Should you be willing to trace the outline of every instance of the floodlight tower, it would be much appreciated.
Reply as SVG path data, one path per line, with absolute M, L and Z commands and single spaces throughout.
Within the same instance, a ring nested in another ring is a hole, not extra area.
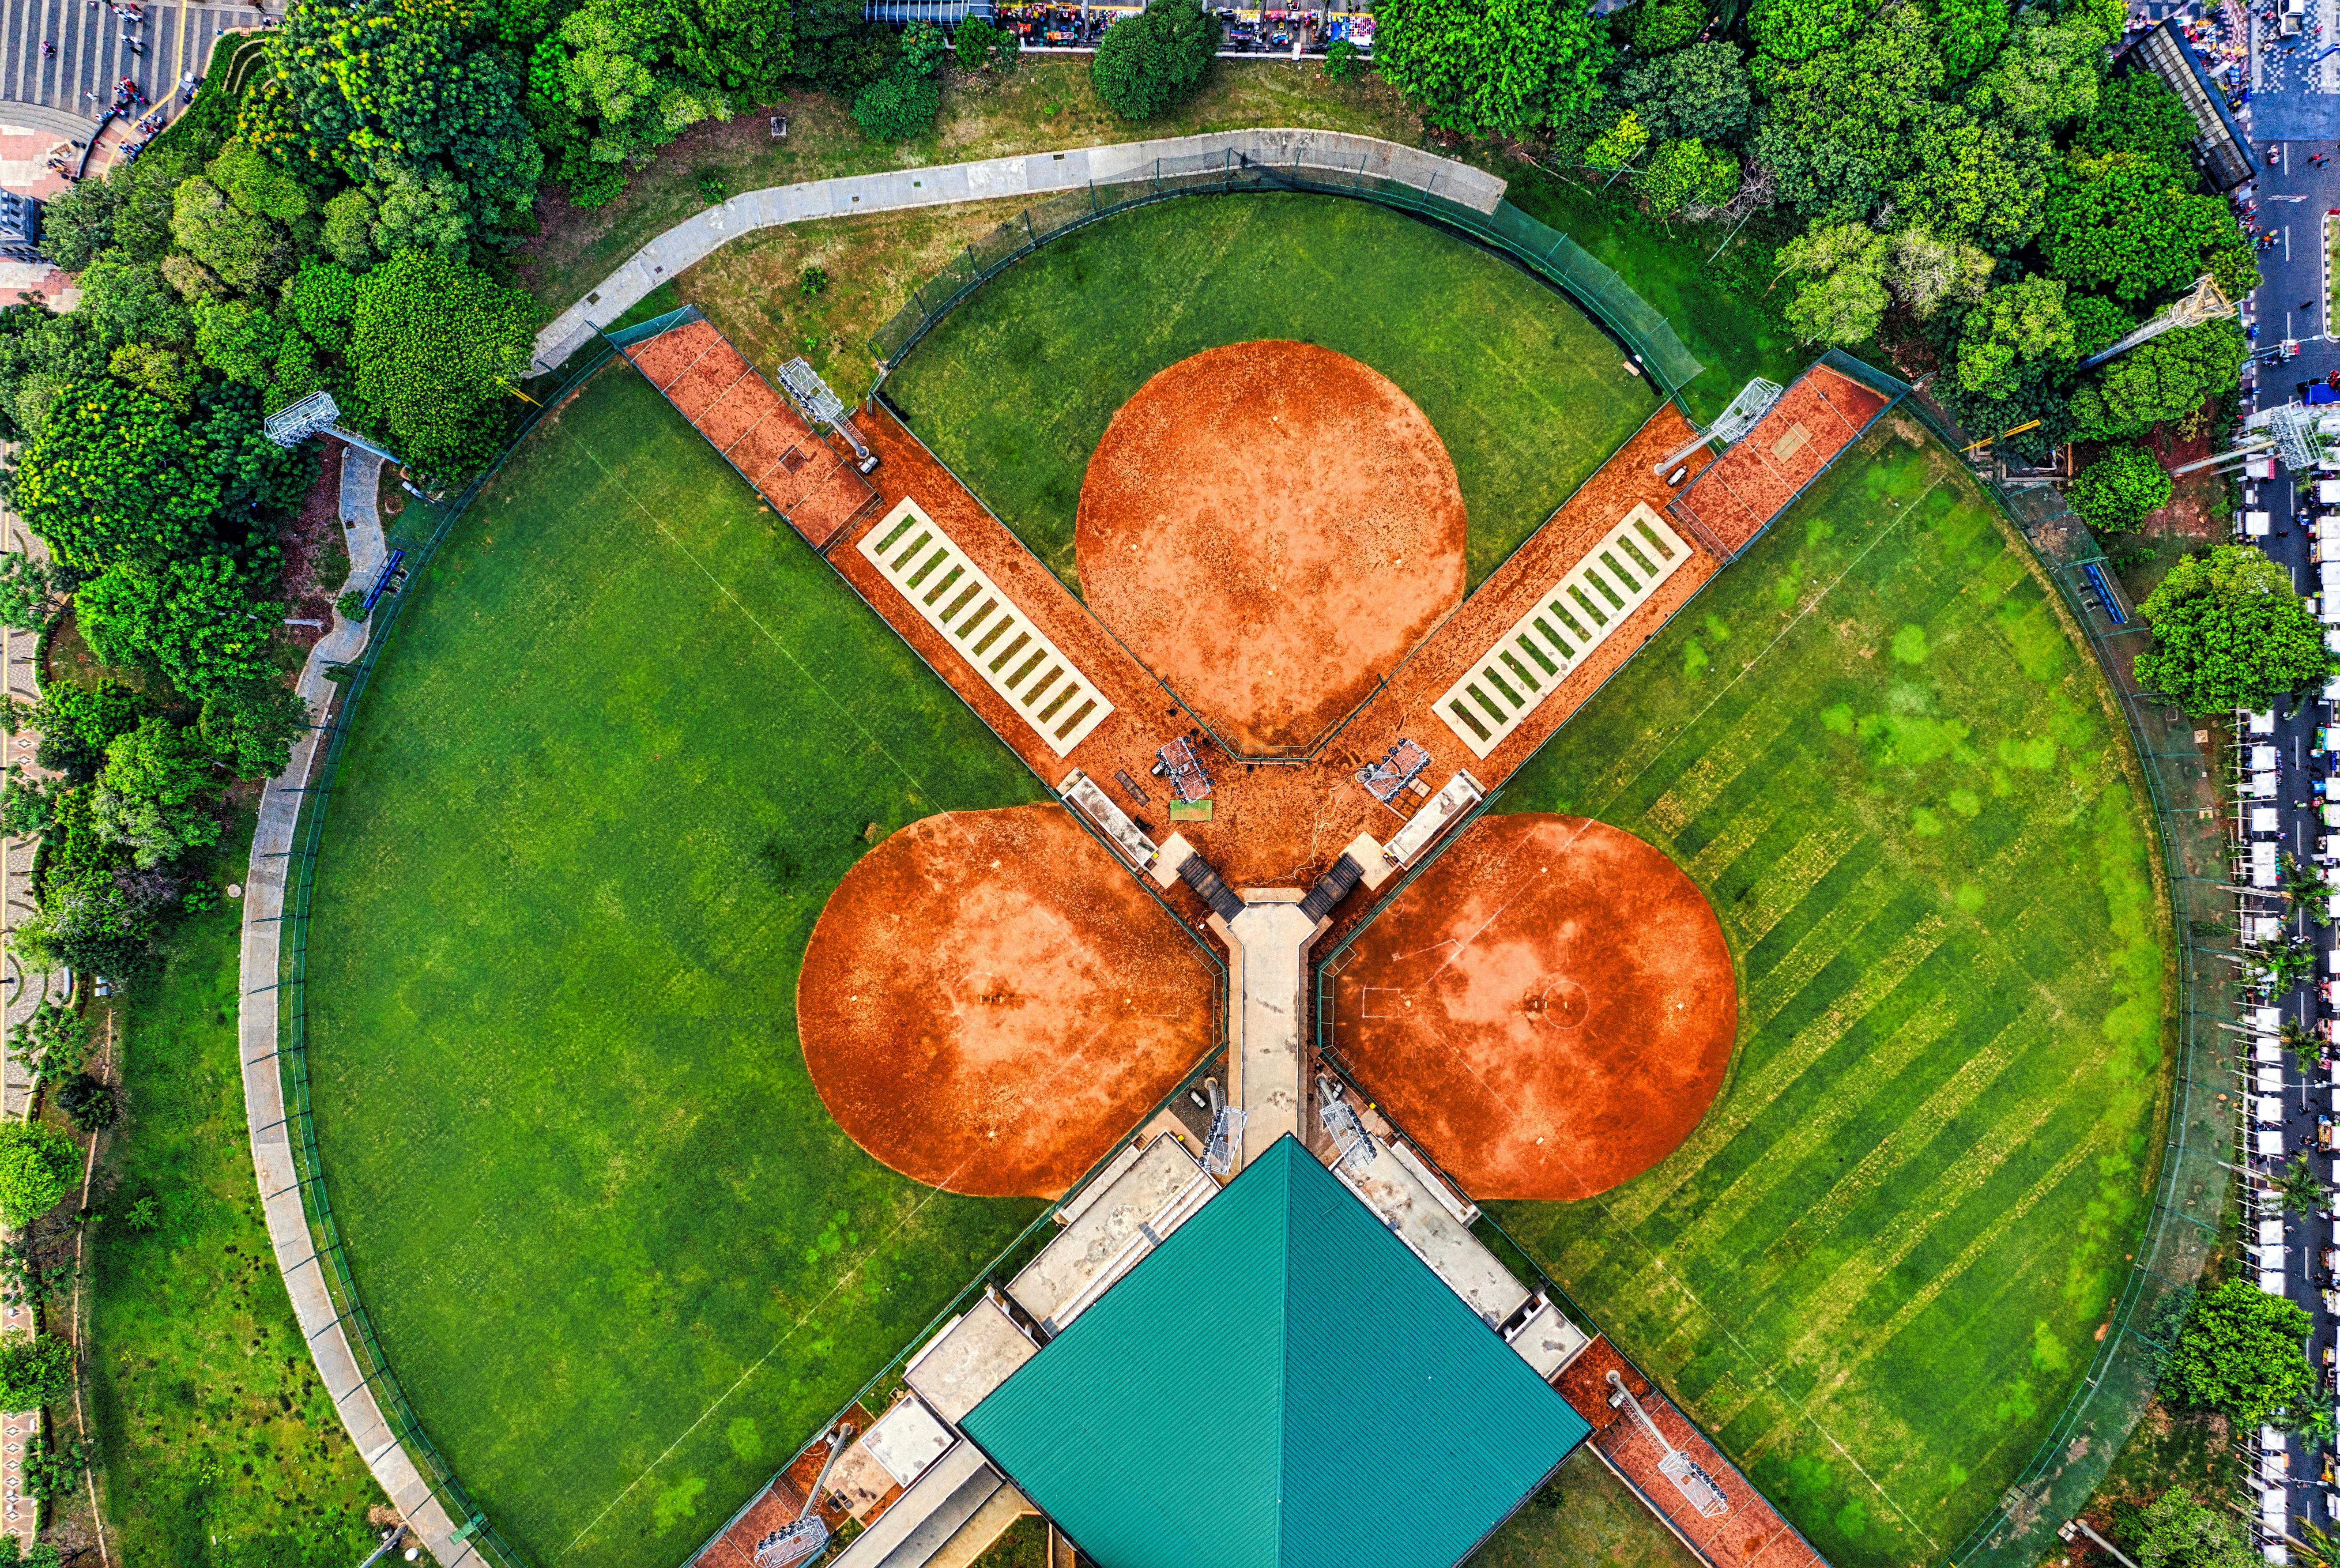
M 753 1557 L 754 1568 L 784 1568 L 808 1561 L 828 1546 L 831 1533 L 818 1512 L 818 1501 L 829 1474 L 853 1433 L 851 1423 L 841 1423 L 828 1434 L 829 1451 L 808 1494 L 807 1503 L 798 1517 L 759 1541 Z
M 1710 431 L 1701 432 L 1655 464 L 1651 471 L 1662 477 L 1710 442 L 1719 442 L 1726 448 L 1741 438 L 1784 393 L 1783 386 L 1759 376 L 1746 384 Z
M 1661 1452 L 1658 1469 L 1671 1480 L 1703 1518 L 1717 1518 L 1729 1512 L 1730 1503 L 1719 1484 L 1691 1455 L 1672 1445 L 1624 1384 L 1621 1374 L 1613 1368 L 1605 1376 L 1611 1390 L 1607 1403 L 1628 1413 Z
M 868 449 L 853 424 L 841 399 L 801 356 L 783 363 L 778 373 L 785 391 L 810 424 L 829 424 L 850 443 L 856 453 L 858 471 L 866 475 L 878 466 L 878 459 Z
M 386 448 L 337 424 L 340 412 L 330 392 L 320 391 L 297 401 L 264 420 L 263 431 L 268 440 L 281 447 L 290 449 L 313 434 L 327 433 L 402 468 L 402 463 Z

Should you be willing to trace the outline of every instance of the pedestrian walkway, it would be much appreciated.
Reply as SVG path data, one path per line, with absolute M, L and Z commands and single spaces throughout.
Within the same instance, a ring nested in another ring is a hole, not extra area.
M 1491 214 L 1502 200 L 1507 183 L 1469 164 L 1375 138 L 1331 132 L 1280 128 L 1254 128 L 845 176 L 745 193 L 681 222 L 650 241 L 583 298 L 560 313 L 538 336 L 530 374 L 543 374 L 557 368 L 656 288 L 725 243 L 749 233 L 797 222 L 1063 191 L 1137 179 L 1160 162 L 1224 154 L 1276 166 L 1352 174 L 1369 163 L 1373 173 Z
M 70 992 L 71 977 L 62 970 L 40 970 L 21 961 L 13 939 L 15 929 L 35 914 L 32 876 L 37 838 L 0 839 L 0 889 L 5 889 L 5 907 L 0 907 L 0 1023 L 10 1033 L 46 997 L 64 998 Z M 41 693 L 37 664 L 40 634 L 0 626 L 0 698 L 22 709 L 36 703 Z M 30 1074 L 14 1051 L 0 1043 L 0 1116 L 20 1119 L 29 1112 L 33 1087 Z M 5 763 L 37 779 L 53 776 L 36 762 L 40 736 L 28 726 L 21 726 L 5 742 Z M 13 511 L 0 506 L 0 547 L 45 561 L 48 551 Z
M 286 878 L 302 800 L 323 731 L 318 728 L 302 735 L 284 772 L 270 782 L 261 802 L 243 900 L 239 1034 L 248 1123 L 259 1191 L 275 1258 L 322 1384 L 376 1480 L 425 1549 L 445 1568 L 481 1561 L 388 1424 L 324 1281 L 324 1260 L 315 1247 L 300 1187 L 278 1058 L 281 939 Z M 342 589 L 369 587 L 387 554 L 376 504 L 380 459 L 345 447 L 342 492 L 352 571 Z M 327 668 L 357 659 L 368 640 L 367 624 L 351 622 L 335 608 L 332 629 L 312 649 L 296 687 L 314 719 L 324 719 L 340 687 L 325 679 Z

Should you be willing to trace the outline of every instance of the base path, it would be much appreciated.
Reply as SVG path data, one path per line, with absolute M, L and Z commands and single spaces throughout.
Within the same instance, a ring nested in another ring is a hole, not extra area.
M 1144 178 L 1159 162 L 1223 155 L 1341 175 L 1365 172 L 1491 214 L 1502 200 L 1507 183 L 1471 165 L 1377 138 L 1320 130 L 1248 128 L 844 176 L 744 193 L 679 223 L 652 240 L 538 333 L 530 374 L 551 372 L 656 288 L 729 241 L 762 229 L 806 221 L 1066 191 Z
M 1302 749 L 1354 709 L 1463 598 L 1465 511 L 1453 465 L 1431 422 L 1393 382 L 1348 356 L 1308 344 L 1266 340 L 1207 350 L 1157 372 L 1115 413 L 1086 471 L 1075 531 L 1081 583 L 1095 612 L 1237 750 Z
M 929 1185 L 973 1196 L 1058 1196 L 1120 1141 L 1212 1047 L 1218 977 L 1166 912 L 1061 806 L 937 815 L 897 831 L 862 859 L 831 895 L 810 938 L 798 985 L 798 1021 L 808 1068 L 828 1108 L 856 1142 L 889 1167 Z
M 1676 1147 L 1702 1116 L 1721 1084 L 1737 1030 L 1733 964 L 1719 922 L 1701 892 L 1661 851 L 1626 832 L 1581 818 L 1522 813 L 1481 819 L 1361 934 L 1335 983 L 1334 1045 L 1361 1083 L 1473 1196 L 1572 1200 L 1596 1195 L 1645 1170 Z

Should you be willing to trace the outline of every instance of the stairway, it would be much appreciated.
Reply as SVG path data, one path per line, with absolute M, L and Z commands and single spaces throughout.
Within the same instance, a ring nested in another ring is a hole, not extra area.
M 0 124 L 85 139 L 95 125 L 95 112 L 111 98 L 114 84 L 125 74 L 136 82 L 154 104 L 173 104 L 183 74 L 206 71 L 213 43 L 223 32 L 255 25 L 260 15 L 254 8 L 144 4 L 145 20 L 133 27 L 103 5 L 93 6 L 88 0 L 0 0 Z M 121 47 L 124 31 L 146 46 L 143 57 Z M 57 45 L 56 56 L 44 59 L 39 47 L 45 39 Z

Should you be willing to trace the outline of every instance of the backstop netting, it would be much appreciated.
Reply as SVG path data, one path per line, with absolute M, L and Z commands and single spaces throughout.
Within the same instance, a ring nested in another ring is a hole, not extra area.
M 1448 226 L 1502 251 L 1562 291 L 1621 340 L 1670 398 L 1704 369 L 1663 315 L 1570 238 L 1502 200 L 1488 213 L 1435 189 L 1443 161 L 1393 146 L 1358 151 L 1351 162 L 1335 162 L 1328 152 L 1269 164 L 1232 152 L 1155 160 L 1148 168 L 1046 196 L 968 245 L 923 284 L 869 342 L 873 354 L 887 373 L 944 315 L 1001 269 L 1074 229 L 1145 203 L 1186 194 L 1285 192 L 1344 194 L 1402 210 Z

